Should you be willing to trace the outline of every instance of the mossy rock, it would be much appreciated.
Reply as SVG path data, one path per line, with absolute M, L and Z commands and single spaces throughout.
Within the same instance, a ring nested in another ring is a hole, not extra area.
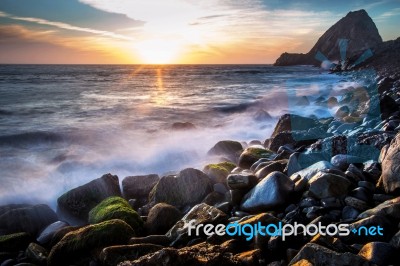
M 114 219 L 119 219 L 124 221 L 134 229 L 138 229 L 143 226 L 143 222 L 141 218 L 137 213 L 129 204 L 126 200 L 120 197 L 109 197 L 100 203 L 89 212 L 89 223 L 93 224 L 102 222 Z
M 76 264 L 87 262 L 91 259 L 90 255 L 92 251 L 115 245 L 122 245 L 127 244 L 130 238 L 134 236 L 134 230 L 125 222 L 121 220 L 115 219 L 92 225 L 89 225 L 65 235 L 52 249 L 48 258 L 48 265 L 56 265 L 58 266 Z
M 209 164 L 205 166 L 203 171 L 210 177 L 213 182 L 218 183 L 225 183 L 227 177 L 230 173 L 236 166 L 234 163 L 230 162 L 220 162 L 222 163 L 213 164 Z
M 245 149 L 241 155 L 240 156 L 238 166 L 245 169 L 250 169 L 253 163 L 257 161 L 262 158 L 272 159 L 275 154 L 274 152 L 268 149 L 267 149 L 251 147 L 246 149 Z
M 17 233 L 6 235 L 4 235 L 0 236 L 0 250 L 3 252 L 13 252 L 23 250 L 27 249 L 26 248 L 33 239 L 32 238 L 29 234 L 22 232 L 21 233 Z

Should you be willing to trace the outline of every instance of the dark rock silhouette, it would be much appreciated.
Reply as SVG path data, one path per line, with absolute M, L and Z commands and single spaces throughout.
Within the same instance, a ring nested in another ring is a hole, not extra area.
M 320 37 L 312 49 L 307 54 L 297 54 L 283 53 L 276 61 L 274 65 L 277 66 L 300 65 L 319 65 L 322 63 L 315 58 L 318 52 L 322 53 L 326 58 L 332 61 L 341 59 L 339 44 L 340 40 L 348 40 L 346 57 L 351 57 L 359 54 L 365 50 L 376 46 L 382 42 L 382 39 L 375 24 L 364 9 L 358 11 L 350 12 L 331 27 Z

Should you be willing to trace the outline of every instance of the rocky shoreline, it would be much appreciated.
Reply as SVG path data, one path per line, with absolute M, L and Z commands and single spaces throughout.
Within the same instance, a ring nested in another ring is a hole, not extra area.
M 327 107 L 337 106 L 335 117 L 320 119 L 287 114 L 280 118 L 271 137 L 263 141 L 253 141 L 251 145 L 229 140 L 217 142 L 207 154 L 216 161 L 200 170 L 187 168 L 174 175 L 162 176 L 154 175 L 125 177 L 121 189 L 118 176 L 108 174 L 67 192 L 59 197 L 57 214 L 47 205 L 14 204 L 0 207 L 0 265 L 249 265 L 395 265 L 399 262 L 400 236 L 400 169 L 398 161 L 400 154 L 400 102 L 398 81 L 388 82 L 388 78 L 377 78 L 377 86 L 371 85 L 378 93 L 372 94 L 368 87 L 352 87 L 344 89 L 338 97 L 320 98 L 316 104 Z M 358 235 L 353 233 L 345 236 L 316 234 L 312 235 L 270 236 L 257 235 L 249 241 L 245 235 L 224 236 L 188 233 L 190 221 L 195 225 L 237 224 L 251 226 L 258 224 L 293 224 L 314 225 L 348 224 L 350 231 L 373 227 L 382 228 L 383 234 Z

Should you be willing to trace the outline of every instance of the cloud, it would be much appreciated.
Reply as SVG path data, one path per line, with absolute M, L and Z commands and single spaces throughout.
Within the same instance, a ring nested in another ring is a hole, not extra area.
M 134 40 L 134 38 L 108 31 L 99 30 L 83 27 L 74 26 L 66 23 L 54 21 L 50 21 L 45 19 L 30 17 L 22 17 L 16 16 L 0 11 L 0 17 L 3 17 L 8 18 L 13 20 L 29 22 L 44 25 L 56 27 L 62 29 L 82 32 L 95 34 L 107 37 L 123 40 L 130 41 Z

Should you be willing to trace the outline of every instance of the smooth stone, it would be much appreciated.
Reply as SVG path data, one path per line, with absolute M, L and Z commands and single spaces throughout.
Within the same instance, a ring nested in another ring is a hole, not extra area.
M 341 196 L 347 194 L 350 188 L 351 184 L 346 178 L 337 175 L 321 172 L 319 172 L 312 177 L 309 181 L 310 186 L 309 191 L 315 196 L 320 199 L 324 198 Z
M 271 136 L 271 138 L 273 138 L 280 133 L 287 131 L 292 132 L 290 131 L 301 130 L 308 130 L 308 129 L 316 127 L 320 125 L 318 121 L 314 119 L 292 114 L 283 114 L 279 119 L 274 129 L 274 131 Z
M 278 161 L 274 162 L 270 163 L 272 164 L 267 165 L 261 169 L 258 170 L 255 175 L 258 179 L 262 179 L 266 177 L 269 174 L 276 171 L 282 172 L 284 170 L 285 166 L 285 165 Z
M 22 232 L 18 233 L 16 233 L 5 235 L 0 235 L 0 253 L 3 252 L 17 252 L 23 250 L 25 250 L 29 244 L 33 239 L 28 233 Z
M 368 190 L 367 189 L 362 187 L 358 187 L 350 192 L 349 195 L 365 202 L 368 203 L 372 201 L 372 193 Z
M 130 199 L 135 199 L 139 198 L 148 197 L 148 195 L 153 188 L 157 183 L 159 180 L 159 176 L 155 174 L 149 174 L 151 175 L 131 176 L 125 177 L 122 181 L 122 187 L 123 193 L 125 198 Z
M 258 168 L 262 163 L 263 165 L 264 166 L 271 162 L 271 160 L 266 158 L 262 158 L 258 160 L 250 167 L 250 170 L 253 172 L 255 172 L 260 169 Z
M 232 204 L 236 206 L 236 205 L 240 205 L 241 202 L 244 196 L 246 195 L 247 191 L 245 190 L 230 190 L 230 199 Z
M 321 171 L 328 169 L 334 168 L 334 167 L 330 162 L 324 161 L 320 161 L 302 170 L 295 173 L 290 176 L 291 179 L 299 175 L 304 178 L 308 180 L 309 180 L 316 174 Z
M 360 213 L 358 210 L 353 207 L 349 206 L 345 206 L 342 211 L 342 219 L 345 220 L 353 220 L 357 218 Z
M 240 154 L 243 149 L 243 147 L 241 143 L 237 141 L 227 140 L 223 140 L 218 142 L 208 151 L 208 155 L 217 156 L 225 156 L 229 158 L 231 160 L 236 161 Z
M 181 219 L 183 215 L 180 210 L 173 206 L 165 203 L 159 203 L 152 207 L 149 212 L 148 217 L 145 223 L 145 227 L 148 234 L 152 235 L 156 235 L 165 234 L 175 223 Z
M 341 202 L 338 198 L 332 197 L 328 198 L 321 199 L 321 205 L 325 208 L 340 208 L 342 207 L 342 203 Z
M 213 190 L 216 192 L 223 194 L 227 193 L 229 191 L 226 187 L 226 186 L 220 183 L 217 183 L 213 185 Z
M 163 176 L 149 195 L 150 202 L 161 203 L 166 203 L 177 207 L 181 207 L 201 202 L 212 190 L 212 183 L 210 178 L 203 172 L 199 170 L 191 168 L 187 168 L 179 172 L 177 176 Z
M 225 194 L 222 194 L 218 192 L 213 191 L 207 195 L 202 202 L 203 203 L 205 203 L 211 206 L 215 206 L 217 204 L 222 202 L 226 200 Z
M 42 244 L 46 244 L 50 242 L 56 232 L 60 229 L 64 227 L 69 226 L 69 224 L 65 222 L 61 221 L 57 221 L 49 225 L 42 231 L 37 239 L 38 243 Z
M 40 265 L 46 264 L 48 255 L 48 251 L 43 247 L 35 243 L 30 243 L 25 253 L 28 259 L 34 263 L 36 263 Z
M 294 187 L 294 182 L 290 180 L 287 176 L 282 173 L 278 172 L 272 172 L 255 186 L 255 187 L 244 196 L 241 206 L 241 210 L 249 212 L 256 212 L 261 211 L 270 210 L 283 205 L 293 191 Z
M 209 164 L 204 167 L 203 172 L 207 174 L 209 176 L 213 183 L 220 183 L 224 184 L 226 183 L 226 179 L 227 177 L 236 166 L 234 163 L 225 161 L 227 162 L 222 162 L 214 164 Z
M 343 154 L 340 154 L 333 156 L 331 160 L 331 164 L 336 167 L 344 171 L 345 170 L 349 167 L 350 164 L 357 163 L 362 163 L 363 161 L 363 159 L 356 156 L 349 155 Z
M 274 155 L 274 153 L 270 150 L 263 148 L 248 147 L 241 154 L 238 161 L 238 166 L 245 169 L 250 169 L 251 166 L 260 159 L 263 158 L 272 159 Z
M 256 185 L 258 180 L 256 176 L 252 174 L 247 175 L 241 174 L 229 174 L 227 178 L 227 184 L 230 189 L 241 189 L 243 190 L 250 189 Z
M 375 185 L 373 183 L 366 181 L 359 181 L 358 184 L 359 187 L 362 187 L 367 189 L 371 192 L 373 193 L 375 190 Z
M 374 215 L 380 215 L 385 216 L 391 219 L 393 219 L 397 221 L 400 221 L 400 197 L 396 197 L 398 198 L 391 199 L 384 202 L 375 207 L 364 212 L 360 214 L 358 218 L 365 218 Z
M 306 208 L 314 206 L 318 206 L 320 205 L 318 201 L 315 198 L 311 197 L 307 197 L 300 201 L 299 206 L 301 208 Z
M 368 204 L 366 202 L 354 197 L 349 196 L 345 198 L 345 202 L 347 206 L 350 206 L 360 211 L 364 211 L 370 208 Z
M 67 216 L 67 218 L 74 218 L 84 222 L 86 222 L 88 218 L 88 214 L 90 210 L 102 201 L 107 198 L 113 196 L 121 196 L 121 191 L 120 189 L 118 176 L 109 174 L 106 174 L 101 177 L 83 185 L 73 189 L 65 193 L 57 199 L 58 206 L 61 212 Z

